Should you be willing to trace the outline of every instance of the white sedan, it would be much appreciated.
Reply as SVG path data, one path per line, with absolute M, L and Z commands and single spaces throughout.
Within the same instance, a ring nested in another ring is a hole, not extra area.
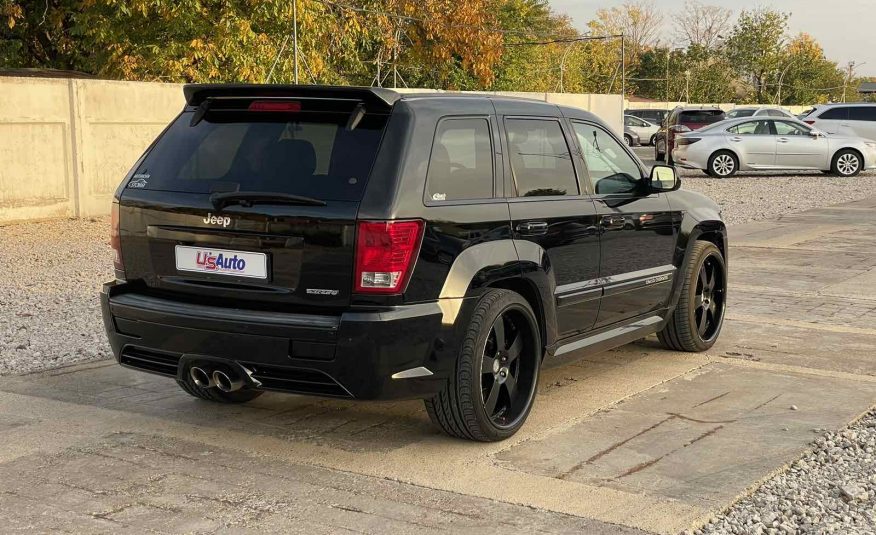
M 624 115 L 625 129 L 630 129 L 638 135 L 642 144 L 654 145 L 656 135 L 660 128 L 660 126 L 635 116 Z
M 692 132 L 678 135 L 672 155 L 676 165 L 686 168 L 703 170 L 713 177 L 724 178 L 732 176 L 738 171 L 765 170 L 819 170 L 844 177 L 854 176 L 866 169 L 876 169 L 876 142 L 862 138 L 826 134 L 795 119 L 749 118 L 726 120 Z

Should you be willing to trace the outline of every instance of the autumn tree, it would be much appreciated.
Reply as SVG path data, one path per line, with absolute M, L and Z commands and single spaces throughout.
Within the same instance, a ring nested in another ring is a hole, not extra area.
M 810 34 L 801 33 L 790 40 L 782 56 L 781 69 L 775 73 L 775 102 L 779 104 L 790 104 L 799 102 L 814 103 L 821 103 L 840 99 L 845 75 L 836 63 L 827 59 L 821 46 Z
M 676 37 L 683 42 L 706 49 L 711 49 L 716 47 L 721 43 L 722 36 L 726 36 L 731 27 L 732 10 L 717 6 L 704 4 L 698 0 L 686 0 L 682 9 L 674 15 Z
M 771 9 L 761 8 L 749 11 L 742 11 L 726 43 L 727 57 L 740 75 L 753 85 L 756 101 L 760 103 L 768 103 L 768 85 L 770 77 L 780 66 L 783 56 L 783 49 L 786 42 L 787 22 L 790 14 Z

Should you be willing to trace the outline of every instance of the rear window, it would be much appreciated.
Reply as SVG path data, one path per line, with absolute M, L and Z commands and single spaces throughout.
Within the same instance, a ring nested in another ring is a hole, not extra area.
M 749 117 L 754 116 L 755 110 L 747 109 L 745 110 L 732 110 L 726 114 L 726 118 L 730 119 L 739 118 Z
M 255 112 L 251 113 L 210 113 L 195 126 L 190 126 L 194 112 L 186 111 L 178 118 L 158 141 L 136 172 L 136 178 L 144 179 L 143 189 L 203 193 L 222 191 L 250 191 L 286 193 L 326 200 L 360 200 L 378 149 L 387 116 L 366 114 L 353 130 L 347 129 L 350 113 L 305 112 L 293 114 Z
M 876 121 L 876 106 L 859 106 L 849 108 L 849 119 L 855 121 Z
M 679 122 L 682 124 L 701 124 L 699 125 L 711 124 L 723 120 L 725 116 L 724 112 L 720 110 L 697 110 L 693 111 L 681 111 L 679 118 Z

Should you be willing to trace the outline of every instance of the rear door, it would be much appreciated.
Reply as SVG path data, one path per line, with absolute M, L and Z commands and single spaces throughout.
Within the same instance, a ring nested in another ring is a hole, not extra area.
M 595 328 L 599 328 L 654 311 L 667 306 L 675 270 L 673 263 L 676 235 L 676 221 L 672 213 L 666 194 L 649 192 L 644 189 L 643 171 L 635 157 L 607 131 L 598 125 L 582 121 L 573 121 L 573 126 L 587 169 L 597 213 L 601 236 L 600 284 L 605 288 Z
M 868 106 L 853 106 L 849 108 L 849 122 L 850 128 L 859 136 L 871 140 L 876 140 L 876 105 Z
M 235 95 L 209 98 L 186 108 L 149 151 L 120 197 L 122 248 L 126 278 L 148 291 L 220 305 L 263 307 L 304 305 L 331 308 L 349 304 L 353 283 L 355 225 L 359 203 L 379 146 L 390 107 L 353 98 L 244 97 Z
M 745 122 L 727 129 L 727 138 L 729 145 L 739 157 L 742 164 L 757 167 L 770 167 L 776 165 L 776 137 L 773 133 L 771 121 L 764 119 Z
M 833 106 L 827 108 L 814 118 L 815 122 L 815 126 L 826 133 L 847 135 L 851 134 L 849 122 L 849 108 L 845 106 Z M 812 116 L 806 118 L 811 120 Z
M 555 277 L 558 332 L 560 338 L 576 335 L 592 328 L 598 314 L 601 292 L 599 281 L 599 230 L 594 202 L 586 192 L 580 188 L 572 155 L 573 143 L 563 121 L 555 117 L 522 117 L 506 116 L 503 120 L 510 172 L 512 180 L 509 206 L 515 240 L 534 242 L 545 250 Z

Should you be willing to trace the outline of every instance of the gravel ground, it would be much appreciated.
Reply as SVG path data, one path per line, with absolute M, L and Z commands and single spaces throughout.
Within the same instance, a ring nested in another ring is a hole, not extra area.
M 729 224 L 738 224 L 750 221 L 776 218 L 782 215 L 803 211 L 813 208 L 838 204 L 865 198 L 872 195 L 876 186 L 876 173 L 866 173 L 850 179 L 827 176 L 821 173 L 792 176 L 786 175 L 772 176 L 747 174 L 721 180 L 685 170 L 682 174 L 682 188 L 699 192 L 713 199 L 722 206 L 725 220 Z
M 752 495 L 737 503 L 725 514 L 712 520 L 710 524 L 695 533 L 699 535 L 724 534 L 788 534 L 792 535 L 833 533 L 846 534 L 876 534 L 876 410 L 842 431 L 828 433 L 815 441 L 811 452 L 791 465 L 788 470 L 770 479 Z
M 0 375 L 17 374 L 83 361 L 106 358 L 112 356 L 103 331 L 98 295 L 101 284 L 112 278 L 112 252 L 108 245 L 109 218 L 84 220 L 59 220 L 0 226 L 0 255 L 3 259 L 4 273 L 0 283 Z

